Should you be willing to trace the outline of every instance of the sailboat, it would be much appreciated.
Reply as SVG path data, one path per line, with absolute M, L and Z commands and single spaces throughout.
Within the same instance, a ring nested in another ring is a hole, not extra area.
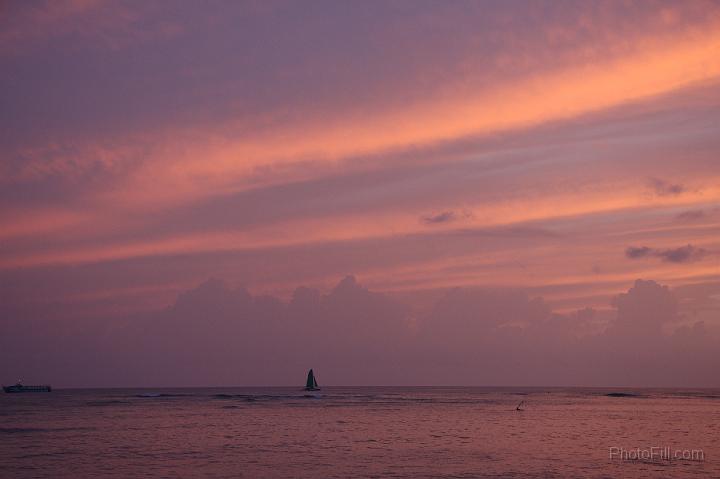
M 320 390 L 316 380 L 312 369 L 310 369 L 308 373 L 307 378 L 305 389 L 307 391 L 316 391 Z

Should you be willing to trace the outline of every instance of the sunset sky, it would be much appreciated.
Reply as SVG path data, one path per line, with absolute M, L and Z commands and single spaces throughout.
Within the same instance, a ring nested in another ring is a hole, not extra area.
M 119 385 L 168 383 L 287 384 L 312 365 L 335 383 L 418 382 L 436 364 L 438 377 L 449 383 L 529 383 L 534 378 L 508 365 L 502 376 L 472 373 L 490 358 L 507 365 L 500 344 L 516 344 L 518 357 L 533 361 L 529 351 L 564 351 L 566 333 L 576 350 L 605 359 L 604 344 L 625 352 L 616 328 L 625 323 L 637 338 L 663 343 L 647 355 L 696 369 L 690 380 L 683 369 L 647 383 L 713 385 L 720 362 L 720 5 L 717 1 L 658 2 L 486 1 L 120 2 L 61 0 L 2 2 L 0 15 L 0 379 L 7 384 L 19 376 L 66 385 Z M 256 377 L 253 368 L 234 370 L 236 357 L 218 352 L 216 338 L 230 331 L 256 343 L 245 364 L 277 354 L 280 333 L 235 324 L 234 307 L 251 323 L 291 321 L 330 348 L 308 365 L 291 354 Z M 390 333 L 403 338 L 405 353 L 386 376 L 378 376 L 360 357 L 364 345 Z M 192 329 L 201 338 L 193 369 L 168 365 L 149 372 L 137 358 L 152 362 L 157 340 L 172 350 L 182 366 L 186 344 L 167 345 Z M 563 385 L 612 384 L 613 377 L 570 367 L 572 355 L 545 367 L 542 382 Z M 296 301 L 305 292 L 320 302 L 328 321 L 346 322 L 352 337 L 329 331 Z M 487 346 L 482 360 L 464 352 L 476 325 Z M 443 360 L 420 366 L 414 359 L 426 352 Z M 525 332 L 521 344 L 504 336 L 516 328 Z M 22 344 L 46 344 L 45 351 L 23 351 Z M 355 348 L 352 357 L 340 356 L 345 343 Z M 534 326 L 541 332 L 537 344 L 527 335 Z M 238 295 L 259 306 L 236 306 Z M 172 321 L 193 322 L 179 333 Z M 532 323 L 536 301 L 545 312 Z M 653 324 L 645 337 L 634 325 Z M 455 350 L 463 368 L 451 367 Z M 78 366 L 98 361 L 105 369 Z M 642 375 L 618 382 L 642 382 Z

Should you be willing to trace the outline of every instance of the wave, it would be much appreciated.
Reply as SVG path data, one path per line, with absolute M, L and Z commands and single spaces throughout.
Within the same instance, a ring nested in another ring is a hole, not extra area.
M 86 427 L 78 427 L 44 428 L 20 427 L 0 427 L 0 434 L 16 434 L 39 433 L 54 432 L 77 431 L 86 431 L 93 430 L 96 428 Z
M 285 402 L 289 406 L 299 406 L 306 404 L 308 400 L 322 400 L 328 407 L 335 406 L 369 405 L 380 406 L 389 406 L 405 404 L 461 404 L 484 405 L 495 405 L 504 404 L 508 401 L 500 398 L 489 398 L 467 397 L 456 398 L 440 397 L 428 397 L 408 396 L 393 394 L 388 395 L 380 394 L 376 395 L 356 394 L 330 394 L 326 393 L 312 394 L 301 393 L 297 394 L 241 394 L 219 393 L 209 396 L 213 399 L 225 401 L 241 401 L 247 403 L 268 403 Z
M 261 394 L 257 395 L 245 394 L 232 394 L 220 393 L 212 396 L 213 398 L 226 400 L 228 399 L 241 400 L 249 402 L 262 401 L 300 400 L 309 397 L 304 395 L 273 395 Z
M 129 401 L 117 400 L 97 400 L 95 401 L 89 401 L 85 403 L 88 406 L 100 407 L 104 406 L 121 405 L 119 404 L 126 405 L 133 404 Z
M 147 393 L 143 393 L 134 395 L 134 397 L 139 398 L 160 398 L 179 397 L 183 397 L 194 396 L 191 394 L 165 393 L 158 393 L 151 392 Z

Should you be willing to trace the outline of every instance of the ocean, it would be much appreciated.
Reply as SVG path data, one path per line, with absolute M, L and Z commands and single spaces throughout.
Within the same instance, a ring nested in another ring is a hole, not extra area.
M 297 388 L 226 388 L 57 390 L 51 393 L 0 394 L 0 478 L 371 478 L 516 478 L 720 477 L 720 390 L 706 390 L 420 387 L 324 387 L 318 394 L 306 393 Z M 612 391 L 635 394 L 608 396 Z M 515 410 L 522 400 L 524 411 Z

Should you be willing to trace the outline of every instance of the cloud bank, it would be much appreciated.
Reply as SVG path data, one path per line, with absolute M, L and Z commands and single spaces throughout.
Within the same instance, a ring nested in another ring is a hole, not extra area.
M 224 282 L 213 278 L 179 295 L 174 304 L 166 309 L 99 322 L 91 320 L 75 323 L 73 330 L 58 325 L 58 321 L 23 318 L 20 312 L 2 323 L 0 377 L 22 372 L 26 378 L 50 380 L 59 386 L 268 385 L 301 385 L 305 369 L 313 366 L 325 385 L 595 385 L 712 386 L 716 382 L 718 325 L 713 323 L 708 330 L 703 320 L 689 321 L 680 310 L 678 296 L 670 289 L 653 281 L 638 280 L 628 291 L 615 297 L 612 312 L 599 312 L 586 308 L 564 314 L 554 313 L 544 300 L 513 289 L 450 289 L 420 310 L 397 298 L 368 290 L 349 275 L 327 293 L 299 286 L 287 302 L 268 295 L 253 295 L 243 288 L 231 288 Z

